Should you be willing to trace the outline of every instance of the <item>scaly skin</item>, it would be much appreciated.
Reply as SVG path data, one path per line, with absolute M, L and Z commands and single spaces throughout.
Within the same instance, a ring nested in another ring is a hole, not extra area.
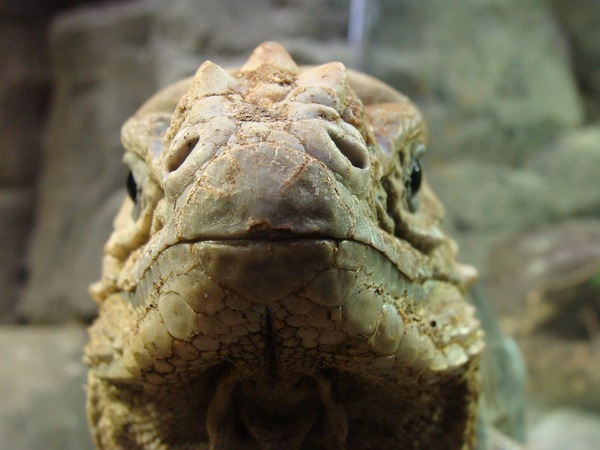
M 102 279 L 91 288 L 101 314 L 91 328 L 85 357 L 89 367 L 88 416 L 95 443 L 101 449 L 473 449 L 479 392 L 478 357 L 483 347 L 482 331 L 463 295 L 475 274 L 473 269 L 455 263 L 456 244 L 439 229 L 443 209 L 421 175 L 418 160 L 426 145 L 426 129 L 418 111 L 405 97 L 378 81 L 334 63 L 312 68 L 298 68 L 280 44 L 266 43 L 258 47 L 244 67 L 228 72 L 206 61 L 193 78 L 171 86 L 148 101 L 123 128 L 125 160 L 131 169 L 130 195 L 115 220 L 115 231 L 106 245 Z

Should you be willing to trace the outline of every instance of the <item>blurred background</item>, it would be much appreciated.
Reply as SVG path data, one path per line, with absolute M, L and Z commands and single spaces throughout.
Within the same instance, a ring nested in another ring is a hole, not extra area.
M 190 75 L 206 58 L 226 66 L 239 65 L 264 39 L 282 42 L 299 64 L 315 64 L 338 60 L 386 81 L 416 101 L 430 126 L 430 151 L 424 162 L 426 176 L 447 209 L 446 226 L 461 246 L 460 260 L 478 266 L 485 293 L 503 331 L 516 339 L 524 354 L 527 373 L 527 431 L 530 449 L 600 449 L 600 87 L 600 1 L 596 0 L 306 0 L 147 0 L 128 1 L 72 0 L 0 0 L 0 362 L 0 449 L 91 449 L 84 414 L 85 370 L 81 362 L 86 327 L 97 311 L 86 286 L 99 278 L 102 247 L 110 233 L 112 219 L 123 197 L 126 172 L 121 163 L 120 126 L 148 96 L 171 82 Z

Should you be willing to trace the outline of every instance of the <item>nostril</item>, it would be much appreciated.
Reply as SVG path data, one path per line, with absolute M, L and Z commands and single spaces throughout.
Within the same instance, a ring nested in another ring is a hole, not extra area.
M 369 164 L 368 156 L 363 145 L 352 141 L 332 131 L 328 131 L 329 136 L 335 145 L 340 151 L 350 162 L 353 166 L 362 169 L 368 168 Z
M 199 137 L 195 136 L 188 139 L 172 152 L 169 156 L 167 162 L 167 170 L 170 172 L 177 170 L 183 163 L 191 153 L 194 148 L 195 148 L 199 141 Z

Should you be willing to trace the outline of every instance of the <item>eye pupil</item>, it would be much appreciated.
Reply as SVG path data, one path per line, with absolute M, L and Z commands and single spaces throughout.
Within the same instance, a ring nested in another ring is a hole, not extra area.
M 418 210 L 419 201 L 416 196 L 420 188 L 422 183 L 422 179 L 423 175 L 421 166 L 417 159 L 413 158 L 410 163 L 407 178 L 405 182 L 406 194 L 406 198 L 408 205 L 410 211 L 414 213 Z
M 135 180 L 131 171 L 130 171 L 127 177 L 126 186 L 127 192 L 132 201 L 137 202 L 138 189 Z
M 415 195 L 419 190 L 421 186 L 422 180 L 422 170 L 420 165 L 417 160 L 412 160 L 411 164 L 410 183 L 410 190 L 412 195 Z

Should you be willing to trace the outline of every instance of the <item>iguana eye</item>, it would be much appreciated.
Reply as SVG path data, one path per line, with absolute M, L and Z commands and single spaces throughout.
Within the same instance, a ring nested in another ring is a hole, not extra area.
M 421 156 L 425 153 L 426 149 L 425 144 L 418 144 L 414 149 L 411 156 L 410 162 L 407 166 L 405 173 L 405 185 L 406 199 L 410 211 L 414 213 L 418 209 L 419 203 L 418 198 L 416 197 L 421 187 L 423 179 L 423 172 L 419 160 Z
M 408 169 L 408 173 L 407 178 L 405 182 L 405 186 L 406 198 L 408 205 L 410 211 L 414 213 L 418 208 L 419 202 L 416 196 L 421 186 L 422 182 L 422 169 L 420 164 L 417 159 L 412 158 L 410 162 Z
M 127 192 L 129 196 L 134 203 L 137 203 L 138 197 L 138 188 L 135 180 L 131 171 L 128 174 L 126 182 L 126 186 Z
M 421 185 L 422 179 L 422 169 L 420 164 L 417 160 L 413 159 L 411 162 L 410 175 L 409 181 L 410 187 L 410 191 L 413 196 L 419 191 Z

